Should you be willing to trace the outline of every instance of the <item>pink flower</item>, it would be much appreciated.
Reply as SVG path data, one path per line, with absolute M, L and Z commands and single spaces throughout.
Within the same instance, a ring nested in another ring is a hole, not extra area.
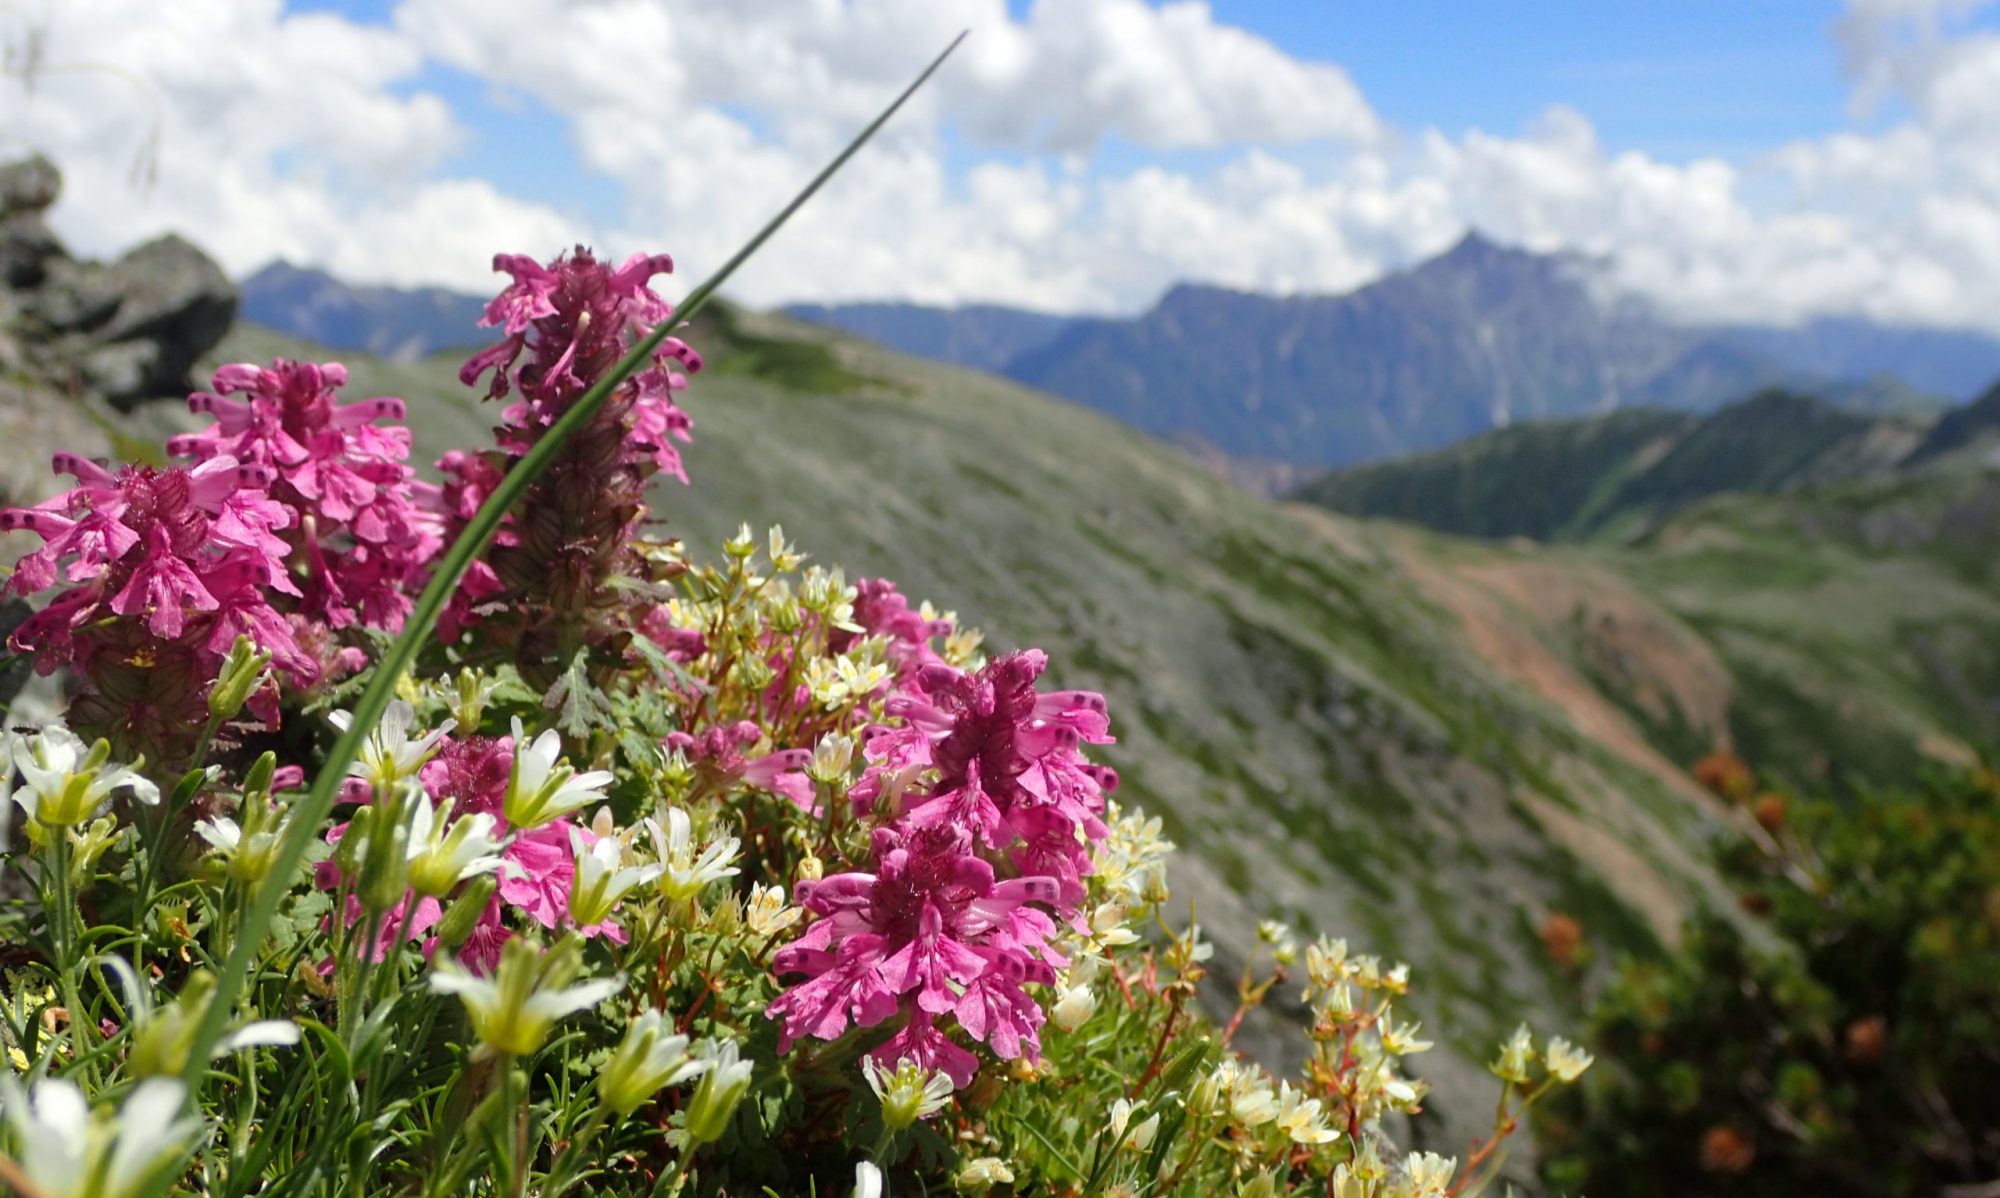
M 358 622 L 392 631 L 399 629 L 411 603 L 407 591 L 443 544 L 439 517 L 419 505 L 414 473 L 405 463 L 411 442 L 408 428 L 376 422 L 404 418 L 402 400 L 381 397 L 343 405 L 335 397 L 348 375 L 338 363 L 319 365 L 278 359 L 269 369 L 243 363 L 222 367 L 213 376 L 214 391 L 191 395 L 189 409 L 216 417 L 210 428 L 169 440 L 169 451 L 207 463 L 221 459 L 255 464 L 273 475 L 265 504 L 285 518 L 269 527 L 290 527 L 290 543 L 271 537 L 283 557 L 295 549 L 310 566 L 302 610 L 338 629 Z M 286 575 L 268 581 L 292 594 L 301 594 Z M 245 512 L 242 523 L 253 529 L 266 513 Z
M 861 579 L 856 584 L 857 595 L 853 607 L 853 622 L 864 630 L 861 634 L 837 631 L 830 637 L 830 649 L 836 653 L 845 652 L 851 644 L 862 636 L 888 638 L 887 654 L 898 681 L 906 681 L 925 665 L 942 664 L 942 659 L 930 644 L 934 638 L 950 635 L 953 630 L 952 622 L 942 619 L 926 620 L 921 613 L 910 608 L 907 600 L 891 581 L 880 579 Z
M 985 847 L 1000 851 L 1016 845 L 1015 864 L 1024 873 L 1049 875 L 1061 881 L 1065 904 L 1081 901 L 1083 877 L 1091 871 L 1087 843 L 1104 837 L 1104 794 L 1116 775 L 1089 763 L 1077 748 L 1081 742 L 1110 743 L 1104 700 L 1093 692 L 1073 691 L 1039 694 L 1034 687 L 1047 662 L 1044 654 L 1032 650 L 999 657 L 976 674 L 965 674 L 938 662 L 917 669 L 908 688 L 889 697 L 884 708 L 901 725 L 871 729 L 863 751 L 870 764 L 851 794 L 862 810 L 870 809 L 892 781 L 907 778 L 912 770 L 935 771 L 931 780 L 904 791 L 897 817 L 914 827 L 958 826 L 974 834 Z
M 698 737 L 682 732 L 668 733 L 665 744 L 684 753 L 695 767 L 697 777 L 707 785 L 723 791 L 739 782 L 783 796 L 802 810 L 815 814 L 817 805 L 813 784 L 803 771 L 811 759 L 810 749 L 780 750 L 747 759 L 741 750 L 762 738 L 763 731 L 754 721 L 742 720 L 729 725 L 710 727 Z
M 524 255 L 497 255 L 493 267 L 514 279 L 489 305 L 481 324 L 501 327 L 506 338 L 469 359 L 459 376 L 469 386 L 491 370 L 489 397 L 498 398 L 517 391 L 522 398 L 504 413 L 511 433 L 504 442 L 519 453 L 609 369 L 635 341 L 672 316 L 672 307 L 647 285 L 652 276 L 673 270 L 667 255 L 635 255 L 613 270 L 581 246 L 544 267 Z M 701 357 L 679 339 L 669 337 L 655 350 L 653 364 L 635 376 L 628 403 L 626 463 L 648 461 L 654 468 L 686 480 L 671 440 L 687 441 L 691 422 L 673 403 L 672 394 L 686 385 L 676 366 L 693 373 L 702 367 Z
M 843 874 L 797 885 L 796 901 L 822 918 L 775 956 L 774 972 L 807 976 L 771 1003 L 766 1013 L 782 1022 L 781 1051 L 799 1036 L 834 1039 L 851 1025 L 872 1026 L 900 1012 L 911 1020 L 905 1031 L 909 1044 L 941 1059 L 957 1059 L 936 1044 L 929 1030 L 931 1017 L 954 1013 L 961 1027 L 1002 1056 L 1039 1055 L 1040 1008 L 1021 989 L 1024 983 L 1053 981 L 1053 965 L 1064 962 L 1047 943 L 1056 926 L 1047 914 L 1027 904 L 1055 905 L 1060 895 L 1055 879 L 1032 876 L 997 882 L 991 865 L 973 853 L 971 836 L 962 828 L 941 826 L 925 829 L 877 828 L 872 846 L 876 872 Z
M 460 815 L 488 814 L 499 817 L 513 766 L 513 742 L 511 737 L 490 738 L 476 737 L 457 738 L 448 736 L 441 742 L 437 754 L 421 768 L 420 777 L 425 789 L 439 805 L 450 800 Z
M 300 646 L 287 617 L 271 604 L 292 592 L 284 542 L 275 532 L 288 528 L 293 516 L 263 489 L 273 481 L 272 468 L 221 454 L 190 468 L 125 467 L 115 473 L 73 455 L 59 454 L 54 468 L 79 480 L 70 491 L 34 508 L 0 511 L 0 529 L 33 532 L 44 540 L 6 585 L 16 595 L 69 586 L 14 631 L 12 647 L 34 653 L 40 672 L 70 667 L 80 680 L 75 709 L 85 721 L 77 729 L 112 737 L 119 748 L 179 760 L 208 718 L 202 699 L 239 632 L 272 653 L 277 673 L 292 686 L 311 686 L 319 678 L 320 664 Z M 258 719 L 276 719 L 275 695 L 263 691 L 251 706 Z

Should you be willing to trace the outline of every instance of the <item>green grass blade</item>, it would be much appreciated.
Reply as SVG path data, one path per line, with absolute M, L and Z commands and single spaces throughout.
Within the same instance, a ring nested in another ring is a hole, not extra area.
M 394 695 L 397 682 L 418 655 L 464 572 L 497 532 L 506 514 L 551 462 L 566 440 L 598 410 L 617 386 L 647 364 L 654 350 L 678 325 L 696 315 L 724 283 L 853 157 L 936 71 L 967 35 L 961 33 L 922 73 L 730 259 L 686 296 L 670 321 L 663 321 L 556 421 L 507 474 L 451 546 L 415 604 L 404 629 L 385 652 L 372 679 L 353 706 L 353 721 L 335 744 L 297 812 L 265 882 L 256 890 L 189 1049 L 186 1078 L 191 1105 L 206 1070 L 210 1050 L 219 1038 L 282 899 L 304 863 L 310 842 L 334 806 L 342 778 Z

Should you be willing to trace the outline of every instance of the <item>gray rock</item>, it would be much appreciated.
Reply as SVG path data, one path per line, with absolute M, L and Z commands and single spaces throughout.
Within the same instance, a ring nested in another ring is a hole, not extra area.
M 170 234 L 143 244 L 109 266 L 104 280 L 122 299 L 110 320 L 94 335 L 109 344 L 144 340 L 157 349 L 141 377 L 118 389 L 105 388 L 105 395 L 121 408 L 154 395 L 185 394 L 188 370 L 226 334 L 237 312 L 237 290 L 211 258 L 183 238 Z M 121 359 L 128 364 L 140 360 L 136 354 Z
M 77 355 L 77 367 L 86 383 L 94 390 L 112 399 L 114 403 L 146 397 L 157 390 L 156 380 L 164 373 L 161 345 L 149 340 L 131 340 L 100 345 L 84 349 Z
M 46 158 L 38 154 L 0 167 L 0 216 L 26 212 L 39 212 L 51 206 L 60 193 L 62 182 L 60 171 Z
M 97 263 L 80 263 L 64 258 L 50 261 L 42 285 L 21 296 L 22 314 L 52 332 L 60 334 L 88 332 L 104 325 L 118 310 L 123 299 L 107 269 Z
M 68 256 L 63 245 L 39 214 L 32 212 L 20 212 L 0 218 L 0 281 L 10 288 L 36 287 L 45 280 L 50 261 Z

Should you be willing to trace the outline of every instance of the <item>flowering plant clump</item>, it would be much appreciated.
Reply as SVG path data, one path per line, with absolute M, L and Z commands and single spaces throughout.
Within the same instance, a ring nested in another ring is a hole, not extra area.
M 0 1181 L 31 1194 L 738 1194 L 952 1187 L 960 1191 L 1333 1193 L 1349 1198 L 1468 1193 L 1487 1173 L 1423 1154 L 1391 1160 L 1372 1129 L 1424 1099 L 1397 1061 L 1428 1046 L 1393 1011 L 1409 976 L 1327 941 L 1305 950 L 1314 1052 L 1301 1075 L 1281 1079 L 1238 1057 L 1191 1003 L 1209 951 L 1196 928 L 1171 929 L 1161 823 L 1114 799 L 1113 720 L 1103 695 L 1049 684 L 1062 668 L 1034 649 L 987 656 L 955 616 L 809 560 L 778 530 L 741 532 L 704 561 L 662 534 L 647 501 L 691 427 L 674 400 L 701 357 L 669 334 L 675 313 L 649 286 L 669 262 L 642 254 L 614 267 L 581 247 L 548 263 L 500 255 L 509 283 L 485 313 L 502 335 L 461 373 L 505 404 L 492 447 L 444 455 L 435 486 L 418 481 L 398 400 L 343 401 L 338 364 L 226 365 L 189 405 L 214 423 L 167 446 L 180 465 L 116 467 L 57 457 L 79 486 L 48 504 L 0 514 L 0 528 L 38 536 L 7 586 L 47 600 L 12 642 L 72 687 L 63 721 L 6 734 L 9 870 L 34 898 L 0 911 L 0 1033 L 13 1073 L 0 1081 Z M 1270 966 L 1242 977 L 1241 1010 L 1255 1006 L 1298 959 L 1289 931 L 1269 925 Z M 1582 1065 L 1551 1050 L 1547 1069 L 1571 1081 Z

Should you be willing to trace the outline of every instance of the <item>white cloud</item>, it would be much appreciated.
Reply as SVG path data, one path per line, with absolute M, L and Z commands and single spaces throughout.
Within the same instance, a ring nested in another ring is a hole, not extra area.
M 2000 328 L 2000 38 L 1964 26 L 1979 0 L 1852 0 L 1837 28 L 1863 124 L 1746 159 L 1675 162 L 1603 148 L 1586 113 L 1555 107 L 1521 133 L 1389 130 L 1339 66 L 1303 61 L 1219 19 L 1206 4 L 1133 0 L 1040 0 L 1019 20 L 993 0 L 400 0 L 387 27 L 282 11 L 277 0 L 99 0 L 86 22 L 75 7 L 53 7 L 49 60 L 117 68 L 44 75 L 34 94 L 0 88 L 0 117 L 18 138 L 49 149 L 72 178 L 57 224 L 82 248 L 102 254 L 169 226 L 187 231 L 239 272 L 277 255 L 324 264 L 355 279 L 485 288 L 494 249 L 548 253 L 579 239 L 613 252 L 671 250 L 691 277 L 715 265 L 959 28 L 974 35 L 933 86 L 737 282 L 744 299 L 904 297 L 933 302 L 981 300 L 1067 310 L 1133 310 L 1181 278 L 1277 292 L 1344 290 L 1451 244 L 1469 224 L 1511 243 L 1609 256 L 1628 285 L 1696 318 L 1790 320 L 1827 312 Z M 467 72 L 508 98 L 534 102 L 564 124 L 582 168 L 615 184 L 624 204 L 607 222 L 584 217 L 559 185 L 530 198 L 466 176 L 458 152 L 480 133 L 422 84 L 427 63 Z M 158 179 L 142 202 L 124 179 L 150 123 L 159 127 Z M 1107 167 L 1106 143 L 1160 155 L 1152 165 Z

